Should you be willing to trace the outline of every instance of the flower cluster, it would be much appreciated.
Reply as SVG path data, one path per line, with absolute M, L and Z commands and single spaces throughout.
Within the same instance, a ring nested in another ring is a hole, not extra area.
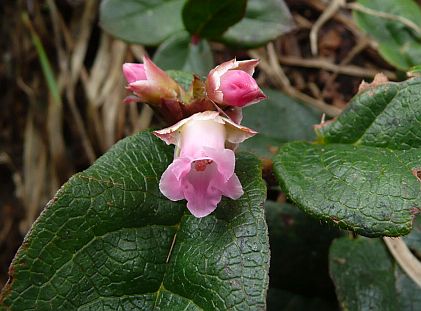
M 123 65 L 123 71 L 128 83 L 127 89 L 134 94 L 126 98 L 126 102 L 139 101 L 149 104 L 164 120 L 173 125 L 153 133 L 167 143 L 176 145 L 174 159 L 162 175 L 159 186 L 161 192 L 169 199 L 175 201 L 187 199 L 187 207 L 195 217 L 204 217 L 213 212 L 223 196 L 233 199 L 239 199 L 243 193 L 242 185 L 234 171 L 235 165 L 234 150 L 239 143 L 256 134 L 253 130 L 240 125 L 242 116 L 241 108 L 258 102 L 266 97 L 261 90 L 252 76 L 259 60 L 236 61 L 235 59 L 224 63 L 211 70 L 205 82 L 193 75 L 189 89 L 183 88 L 176 80 L 153 63 L 149 58 L 145 57 L 143 64 L 127 63 Z

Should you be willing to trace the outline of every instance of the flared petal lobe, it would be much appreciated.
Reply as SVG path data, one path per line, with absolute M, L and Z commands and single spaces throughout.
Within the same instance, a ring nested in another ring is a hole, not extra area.
M 168 167 L 161 177 L 159 185 L 160 191 L 168 198 L 173 201 L 177 201 L 185 198 L 184 197 L 183 188 L 181 182 L 184 177 L 190 170 L 190 163 L 189 159 L 177 158 Z

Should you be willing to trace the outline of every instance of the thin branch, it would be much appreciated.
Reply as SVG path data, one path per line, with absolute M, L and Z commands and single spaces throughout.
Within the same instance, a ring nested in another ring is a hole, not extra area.
M 338 10 L 339 9 L 345 5 L 345 0 L 332 0 L 328 6 L 313 25 L 310 32 L 310 39 L 311 51 L 313 55 L 317 55 L 318 53 L 318 43 L 317 45 L 318 37 L 318 33 L 320 29 Z
M 280 81 L 282 81 L 283 84 L 288 87 L 291 87 L 291 84 L 288 78 L 284 72 L 278 61 L 278 59 L 273 43 L 269 43 L 267 46 L 268 59 L 270 67 L 273 71 L 275 75 L 279 77 Z
M 341 23 L 347 29 L 352 32 L 355 37 L 359 38 L 364 35 L 363 34 L 360 29 L 356 26 L 354 21 L 350 16 L 343 13 L 342 11 L 338 10 L 331 18 Z M 318 0 L 307 0 L 306 3 L 308 6 L 322 12 L 326 10 L 327 8 L 326 1 Z
M 321 58 L 305 59 L 297 57 L 285 56 L 279 57 L 279 62 L 284 65 L 295 66 L 299 67 L 312 68 L 317 68 L 341 74 L 344 74 L 357 77 L 368 77 L 372 78 L 380 71 L 373 69 L 368 69 L 352 65 L 348 65 L 340 66 L 342 65 L 337 65 L 325 59 Z M 382 71 L 390 80 L 396 80 L 397 78 L 395 73 L 388 71 Z
M 72 68 L 73 72 L 69 71 L 68 58 L 69 52 L 66 53 L 60 43 L 61 41 L 61 36 L 67 31 L 60 31 L 57 26 L 60 25 L 66 29 L 65 25 L 60 23 L 62 19 L 61 15 L 56 7 L 55 2 L 51 0 L 47 0 L 49 5 L 54 27 L 54 34 L 56 45 L 58 48 L 58 57 L 60 66 L 60 70 L 58 80 L 64 82 L 60 84 L 59 93 L 61 94 L 62 90 L 65 89 L 66 98 L 67 98 L 71 114 L 75 122 L 76 127 L 79 133 L 84 151 L 91 164 L 95 161 L 96 157 L 93 147 L 86 130 L 81 116 L 75 101 L 75 84 L 81 68 L 83 64 L 83 59 L 85 54 L 87 41 L 88 39 L 86 33 L 90 34 L 91 24 L 88 24 L 87 19 L 94 19 L 91 17 L 87 17 L 92 14 L 94 0 L 91 4 L 86 4 L 82 20 L 82 34 L 75 47 L 75 51 L 72 57 Z M 67 40 L 64 41 L 73 44 Z
M 96 15 L 95 12 L 97 8 L 98 3 L 95 1 L 86 1 L 82 16 L 78 23 L 78 38 L 74 46 L 72 55 L 71 56 L 71 68 L 70 73 L 72 85 L 76 83 L 79 77 L 80 72 L 83 66 L 83 62 L 87 51 L 88 45 Z

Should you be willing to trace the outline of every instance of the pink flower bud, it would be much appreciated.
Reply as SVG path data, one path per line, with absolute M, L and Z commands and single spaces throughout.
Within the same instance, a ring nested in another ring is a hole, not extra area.
M 234 59 L 218 66 L 211 70 L 206 81 L 206 91 L 209 98 L 216 103 L 229 106 L 242 107 L 256 103 L 266 98 L 266 97 L 257 84 L 253 77 L 254 69 L 258 65 L 258 60 L 237 61 Z
M 237 144 L 257 133 L 220 116 L 218 112 L 212 111 L 201 112 L 179 122 L 173 126 L 159 131 L 154 131 L 155 135 L 167 143 L 176 145 L 175 159 L 162 175 L 159 185 L 160 191 L 168 198 L 173 201 L 187 199 L 187 207 L 194 216 L 199 217 L 206 216 L 215 210 L 223 195 L 235 200 L 242 196 L 243 190 L 240 181 L 234 172 L 235 164 L 235 156 L 233 151 L 224 147 L 230 144 Z
M 177 83 L 171 77 L 152 62 L 146 55 L 143 59 L 144 64 L 125 63 L 123 66 L 123 72 L 129 84 L 127 88 L 134 93 L 138 97 L 140 101 L 153 105 L 159 105 L 164 101 L 176 101 L 180 95 L 181 89 Z

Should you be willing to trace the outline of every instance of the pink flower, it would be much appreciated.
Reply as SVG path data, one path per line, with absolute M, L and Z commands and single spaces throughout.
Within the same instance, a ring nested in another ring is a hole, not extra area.
M 153 105 L 159 105 L 164 101 L 175 101 L 180 97 L 181 90 L 178 84 L 171 77 L 152 62 L 146 55 L 143 59 L 143 64 L 131 63 L 127 63 L 123 64 L 123 72 L 127 81 L 129 84 L 127 88 L 135 94 L 138 98 L 129 97 L 127 101 L 136 101 L 136 100 Z
M 243 190 L 240 181 L 234 172 L 235 164 L 235 156 L 233 151 L 224 147 L 229 146 L 233 148 L 237 144 L 257 133 L 230 120 L 220 116 L 218 112 L 212 111 L 205 111 L 191 116 L 168 128 L 154 132 L 155 135 L 167 143 L 176 145 L 175 157 L 173 162 L 162 175 L 159 185 L 160 191 L 168 198 L 173 201 L 187 199 L 187 207 L 194 216 L 199 217 L 206 216 L 215 210 L 223 195 L 235 200 L 242 196 Z
M 259 61 L 255 59 L 243 61 L 237 61 L 235 59 L 223 63 L 211 70 L 207 77 L 206 88 L 207 96 L 216 103 L 231 106 L 242 107 L 256 103 L 266 98 L 264 94 L 261 90 L 252 76 Z

